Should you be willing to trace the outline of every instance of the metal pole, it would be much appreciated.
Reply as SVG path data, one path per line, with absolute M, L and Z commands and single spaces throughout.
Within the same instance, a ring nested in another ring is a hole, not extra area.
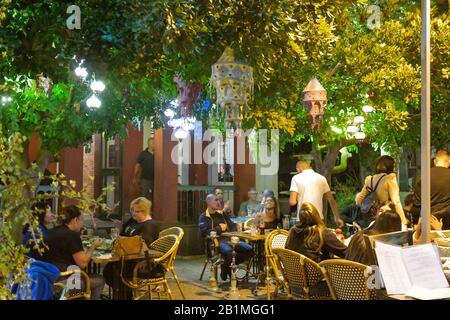
M 428 243 L 431 241 L 430 236 L 430 224 L 429 217 L 431 212 L 430 203 L 430 174 L 431 156 L 430 151 L 431 147 L 430 138 L 430 0 L 421 0 L 422 14 L 422 33 L 421 56 L 421 76 L 422 80 L 421 99 L 421 162 L 422 166 L 421 171 L 421 215 L 422 219 L 421 234 L 421 243 Z

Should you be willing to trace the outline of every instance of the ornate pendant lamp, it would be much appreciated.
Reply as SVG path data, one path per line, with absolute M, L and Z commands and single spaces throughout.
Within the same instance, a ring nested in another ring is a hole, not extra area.
M 227 128 L 241 129 L 241 122 L 246 115 L 248 103 L 251 99 L 253 95 L 254 84 L 253 75 L 253 68 L 242 61 L 238 61 L 235 56 L 234 51 L 229 47 L 227 47 L 217 62 L 212 65 L 212 73 L 210 82 L 212 89 L 216 89 L 216 103 L 225 117 L 226 124 Z
M 320 129 L 321 122 L 324 114 L 324 107 L 327 102 L 327 92 L 316 78 L 317 77 L 313 77 L 303 91 L 303 106 L 307 109 L 309 121 L 310 121 L 311 129 Z

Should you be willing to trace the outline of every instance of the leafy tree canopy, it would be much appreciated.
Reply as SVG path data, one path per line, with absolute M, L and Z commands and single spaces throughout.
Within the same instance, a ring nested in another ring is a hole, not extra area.
M 368 119 L 365 130 L 374 146 L 395 150 L 400 143 L 417 144 L 418 133 L 420 86 L 420 2 L 408 0 L 351 1 L 237 0 L 198 0 L 112 1 L 108 0 L 78 1 L 82 16 L 81 30 L 69 30 L 66 26 L 68 1 L 3 1 L 0 16 L 0 54 L 4 58 L 0 63 L 0 73 L 11 79 L 24 74 L 33 77 L 39 73 L 47 74 L 54 82 L 56 92 L 45 102 L 43 97 L 23 90 L 24 98 L 16 99 L 12 108 L 18 108 L 17 115 L 1 115 L 6 129 L 32 131 L 34 125 L 40 129 L 52 152 L 65 145 L 76 145 L 89 137 L 92 132 L 125 133 L 126 122 L 152 115 L 162 124 L 161 112 L 167 100 L 176 97 L 176 89 L 171 77 L 178 72 L 187 81 L 200 81 L 207 89 L 211 72 L 210 67 L 220 56 L 226 46 L 230 46 L 254 68 L 256 90 L 246 126 L 280 128 L 285 133 L 283 141 L 298 141 L 308 136 L 319 143 L 342 145 L 347 141 L 345 130 L 351 118 L 362 113 L 361 107 L 368 103 L 377 110 Z M 433 128 L 448 130 L 448 114 L 445 109 L 449 102 L 448 89 L 450 28 L 447 1 L 435 1 L 432 14 L 432 83 Z M 73 56 L 85 59 L 87 68 L 107 83 L 102 109 L 92 112 L 88 110 L 75 111 L 71 104 L 86 98 L 80 85 L 72 83 Z M 301 92 L 314 74 L 328 91 L 328 102 L 320 132 L 311 132 L 301 100 Z M 370 30 L 366 24 L 371 15 L 366 10 L 370 3 L 381 8 L 381 28 Z M 445 144 L 450 136 L 447 132 L 433 137 L 435 146 Z M 41 124 L 53 110 L 58 121 L 54 124 Z M 68 134 L 54 143 L 49 143 L 61 132 Z M 19 124 L 24 118 L 28 124 Z M 40 115 L 32 115 L 34 109 Z M 3 90 L 12 90 L 10 85 Z

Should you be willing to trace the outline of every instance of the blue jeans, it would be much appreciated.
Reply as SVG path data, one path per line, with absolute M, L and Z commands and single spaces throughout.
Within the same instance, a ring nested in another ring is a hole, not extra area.
M 245 242 L 241 242 L 235 247 L 236 257 L 236 264 L 239 264 L 245 261 L 250 259 L 253 253 L 253 251 L 252 246 Z M 222 255 L 224 259 L 224 265 L 228 268 L 231 264 L 232 260 L 233 248 L 229 244 L 224 241 L 219 243 L 219 251 Z

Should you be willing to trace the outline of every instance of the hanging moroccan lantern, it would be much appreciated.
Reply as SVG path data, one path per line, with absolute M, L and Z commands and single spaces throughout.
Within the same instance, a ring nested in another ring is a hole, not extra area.
M 307 109 L 309 121 L 310 121 L 311 129 L 320 129 L 320 127 L 324 112 L 324 107 L 327 102 L 327 93 L 326 91 L 314 76 L 303 91 L 303 103 L 305 108 Z
M 253 68 L 241 61 L 236 60 L 234 52 L 230 47 L 227 47 L 217 62 L 212 65 L 212 73 L 210 82 L 212 89 L 216 89 L 216 103 L 225 117 L 227 128 L 241 129 L 241 122 L 246 115 L 248 103 L 252 98 L 254 86 L 253 75 Z
M 52 82 L 51 81 L 47 76 L 43 76 L 43 74 L 42 73 L 37 75 L 37 88 L 44 91 L 47 96 L 48 96 L 49 92 L 50 91 Z
M 180 112 L 180 117 L 192 117 L 192 111 L 193 106 L 202 90 L 202 85 L 199 83 L 195 83 L 189 84 L 184 81 L 178 74 L 173 77 L 174 82 L 176 83 L 179 94 L 177 98 L 179 106 Z

